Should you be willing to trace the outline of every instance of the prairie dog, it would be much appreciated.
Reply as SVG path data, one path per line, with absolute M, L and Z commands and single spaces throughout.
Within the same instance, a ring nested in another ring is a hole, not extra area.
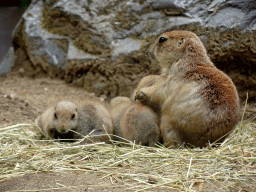
M 60 137 L 66 134 L 71 130 L 73 130 L 77 128 L 78 118 L 78 110 L 77 106 L 73 103 L 68 101 L 63 101 L 58 103 L 54 106 L 48 109 L 36 119 L 35 123 L 40 127 L 47 138 L 55 138 Z M 70 134 L 66 136 L 70 137 Z
M 60 102 L 56 105 L 48 109 L 41 115 L 36 119 L 36 123 L 42 130 L 47 138 L 64 139 L 80 139 L 87 135 L 91 132 L 91 136 L 89 139 L 85 139 L 83 143 L 95 142 L 100 141 L 109 143 L 109 139 L 113 133 L 113 127 L 112 120 L 109 113 L 106 108 L 101 102 L 91 99 L 87 99 L 77 107 L 74 103 L 66 101 Z M 73 129 L 76 133 L 69 131 Z M 110 136 L 106 134 L 110 134 Z
M 136 101 L 135 99 L 136 93 L 144 87 L 148 87 L 152 86 L 158 82 L 156 81 L 160 81 L 163 80 L 161 76 L 159 75 L 150 75 L 143 77 L 137 86 L 132 95 L 131 98 L 132 101 Z M 150 100 L 144 100 L 144 103 L 140 102 L 144 105 L 146 105 L 150 107 L 159 115 L 160 113 L 160 107 L 159 102 L 150 102 Z
M 143 106 L 137 103 L 132 102 L 129 98 L 125 97 L 117 97 L 112 99 L 110 103 L 110 113 L 113 120 L 114 128 L 114 134 L 136 143 L 136 144 L 140 144 L 150 146 L 152 146 L 159 141 L 160 134 L 159 125 L 159 117 L 155 114 L 153 110 L 146 106 Z
M 184 142 L 196 147 L 203 147 L 227 135 L 237 124 L 239 117 L 239 98 L 235 87 L 232 81 L 229 77 L 214 66 L 207 54 L 205 48 L 196 34 L 188 31 L 172 31 L 160 35 L 151 46 L 149 50 L 153 59 L 157 60 L 162 69 L 161 76 L 163 80 L 150 87 L 144 87 L 136 93 L 135 99 L 145 102 L 145 101 L 156 102 L 161 105 L 161 118 L 160 127 L 164 141 L 167 145 L 176 147 Z
M 112 138 L 113 130 L 113 126 L 111 117 L 108 111 L 104 105 L 99 101 L 91 99 L 86 99 L 84 103 L 80 106 L 78 111 L 79 113 L 79 119 L 78 119 L 76 132 L 80 133 L 81 135 L 75 133 L 74 137 L 75 139 L 82 138 L 82 135 L 86 136 L 90 133 L 91 139 L 87 139 L 83 142 L 96 142 L 100 141 L 103 142 L 110 143 L 110 138 Z

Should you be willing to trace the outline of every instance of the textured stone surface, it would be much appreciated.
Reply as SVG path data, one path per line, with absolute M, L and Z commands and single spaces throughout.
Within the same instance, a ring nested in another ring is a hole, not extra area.
M 256 36 L 255 32 L 256 26 L 256 4 L 254 0 L 173 0 L 126 0 L 122 1 L 114 0 L 110 1 L 106 0 L 34 0 L 23 16 L 14 33 L 13 44 L 16 57 L 14 69 L 24 68 L 32 76 L 43 74 L 64 78 L 68 82 L 83 87 L 98 94 L 105 94 L 109 96 L 122 95 L 128 96 L 141 78 L 146 75 L 158 73 L 158 66 L 148 60 L 145 52 L 155 37 L 163 32 L 176 29 L 193 31 L 198 35 L 206 47 L 209 55 L 216 66 L 228 73 L 237 85 L 241 98 L 245 99 L 246 91 L 250 92 L 249 96 L 253 98 L 256 94 L 255 84 L 256 80 L 256 72 L 254 68 L 256 61 Z
M 129 53 L 133 51 L 138 51 L 140 48 L 141 42 L 137 40 L 135 40 L 128 38 L 124 38 L 126 39 L 118 40 L 117 41 L 114 45 L 113 53 L 112 55 L 113 59 L 120 55 L 121 54 L 125 54 Z
M 2 61 L 0 63 L 0 75 L 4 75 L 9 72 L 10 72 L 12 67 L 13 67 L 14 63 L 14 50 L 12 46 L 6 54 Z

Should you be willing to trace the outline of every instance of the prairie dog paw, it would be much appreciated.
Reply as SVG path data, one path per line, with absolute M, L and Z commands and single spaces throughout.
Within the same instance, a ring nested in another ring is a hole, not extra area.
M 146 100 L 147 100 L 147 95 L 142 91 L 138 91 L 135 96 L 134 100 L 137 101 L 141 101 L 142 102 Z

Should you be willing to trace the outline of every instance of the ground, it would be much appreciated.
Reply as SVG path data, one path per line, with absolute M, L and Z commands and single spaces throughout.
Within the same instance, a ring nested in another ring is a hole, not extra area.
M 94 94 L 88 93 L 87 91 L 67 85 L 64 81 L 57 79 L 43 78 L 37 79 L 33 79 L 26 77 L 21 77 L 16 74 L 18 73 L 11 73 L 4 77 L 0 77 L 0 128 L 19 123 L 34 123 L 34 119 L 49 106 L 61 100 L 65 100 L 84 101 L 82 99 L 94 97 Z M 57 188 L 51 191 L 72 191 L 72 187 L 64 190 L 62 186 L 70 186 L 81 185 L 81 187 L 75 189 L 75 191 L 109 191 L 109 189 L 104 187 L 111 182 L 109 180 L 103 179 L 101 175 L 93 174 L 60 173 L 40 173 L 35 175 L 27 175 L 11 179 L 0 183 L 0 191 L 25 190 L 33 190 Z M 111 191 L 120 191 L 119 187 L 111 189 Z M 88 187 L 87 185 L 96 185 Z M 104 186 L 100 187 L 100 185 Z
M 92 98 L 96 96 L 80 88 L 69 85 L 60 79 L 42 78 L 34 78 L 22 77 L 18 74 L 13 72 L 4 77 L 0 77 L 0 128 L 20 123 L 34 123 L 35 118 L 45 110 L 49 106 L 61 100 L 82 101 L 86 98 Z M 39 191 L 123 191 L 130 187 L 126 185 L 117 177 L 105 176 L 99 173 L 85 170 L 84 173 L 72 171 L 73 172 L 60 173 L 42 172 L 34 174 L 29 174 L 17 177 L 14 177 L 0 182 L 0 191 L 22 191 L 26 190 Z M 204 184 L 198 183 L 196 187 L 197 191 L 213 191 L 217 189 L 208 184 Z M 251 117 L 255 114 L 255 104 L 250 104 L 246 112 L 246 118 Z M 170 191 L 170 189 L 166 189 L 159 187 L 152 190 L 163 191 Z M 107 100 L 104 96 L 98 99 Z M 143 171 L 143 166 L 140 170 L 132 170 L 135 171 Z M 148 177 L 148 182 L 154 182 Z
M 19 123 L 33 123 L 35 118 L 39 114 L 43 112 L 46 108 L 61 100 L 78 101 L 83 101 L 83 99 L 88 98 L 94 97 L 94 93 L 90 93 L 80 88 L 70 86 L 63 81 L 58 79 L 42 78 L 34 79 L 26 77 L 20 77 L 15 73 L 11 73 L 6 77 L 0 78 L 0 96 L 1 98 L 0 103 L 1 107 L 0 122 L 0 127 L 6 126 Z

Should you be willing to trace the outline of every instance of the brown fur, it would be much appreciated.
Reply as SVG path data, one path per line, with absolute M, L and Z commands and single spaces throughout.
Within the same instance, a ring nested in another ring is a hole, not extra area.
M 144 87 L 148 87 L 152 86 L 158 82 L 159 81 L 163 80 L 161 76 L 159 75 L 149 75 L 144 77 L 143 77 L 137 86 L 132 95 L 131 98 L 132 101 L 136 101 L 135 99 L 136 93 Z M 160 107 L 159 103 L 155 102 L 150 102 L 150 100 L 145 100 L 145 102 L 143 103 L 141 102 L 142 104 L 150 107 L 158 114 L 160 113 Z
M 69 132 L 70 130 L 74 130 L 77 128 L 78 118 L 78 110 L 75 104 L 71 102 L 65 101 L 63 101 L 58 103 L 54 106 L 48 109 L 36 119 L 36 124 L 40 127 L 47 138 L 54 138 L 54 134 L 57 132 L 61 134 L 65 134 Z
M 110 112 L 113 120 L 115 132 L 113 133 L 116 135 L 131 141 L 135 141 L 135 143 L 145 145 L 152 146 L 159 141 L 160 134 L 159 125 L 159 119 L 155 113 L 149 107 L 140 105 L 140 104 L 132 102 L 129 98 L 125 97 L 117 97 L 112 99 L 110 105 Z
M 94 100 L 90 99 L 86 99 L 84 103 L 80 104 L 78 108 L 74 103 L 66 101 L 60 102 L 55 106 L 48 109 L 41 115 L 36 119 L 36 123 L 42 130 L 47 138 L 74 139 L 80 139 L 89 134 L 92 136 L 88 139 L 86 139 L 81 143 L 88 142 L 86 143 L 100 141 L 110 143 L 109 138 L 112 138 L 113 131 L 113 127 L 112 120 L 109 113 L 104 105 L 99 101 Z M 69 132 L 68 131 L 73 130 L 78 133 Z M 72 117 L 74 113 L 74 119 Z
M 92 142 L 96 142 L 100 141 L 103 142 L 110 143 L 110 139 L 112 139 L 113 131 L 113 125 L 111 117 L 108 111 L 104 105 L 99 101 L 91 99 L 86 99 L 84 103 L 79 108 L 79 117 L 77 127 L 77 132 L 85 136 L 89 134 L 91 135 L 90 139 L 86 139 L 83 141 L 88 143 Z M 82 138 L 82 136 L 77 134 L 76 133 L 75 138 Z
M 162 68 L 162 72 L 161 77 L 165 80 L 157 82 L 154 86 L 143 88 L 137 92 L 135 98 L 142 101 L 153 102 L 158 102 L 161 106 L 161 123 L 160 128 L 163 135 L 163 139 L 166 144 L 176 146 L 184 142 L 188 143 L 196 147 L 203 147 L 213 142 L 229 133 L 237 124 L 239 117 L 239 98 L 235 86 L 229 77 L 215 67 L 209 58 L 203 45 L 198 37 L 194 33 L 187 31 L 173 31 L 165 33 L 158 37 L 149 50 L 155 60 L 157 60 Z

